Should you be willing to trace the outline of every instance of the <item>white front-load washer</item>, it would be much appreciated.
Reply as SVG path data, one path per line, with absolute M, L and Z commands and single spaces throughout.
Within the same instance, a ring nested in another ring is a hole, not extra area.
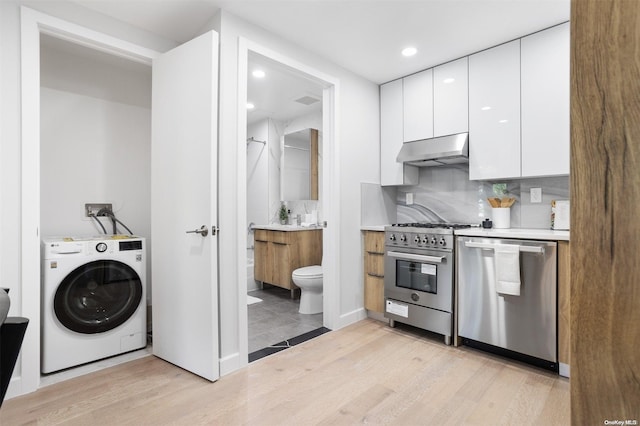
M 105 237 L 77 238 L 58 238 L 44 239 L 42 243 L 42 268 L 41 373 L 48 373 L 138 349 L 146 347 L 146 258 L 144 238 L 118 235 Z

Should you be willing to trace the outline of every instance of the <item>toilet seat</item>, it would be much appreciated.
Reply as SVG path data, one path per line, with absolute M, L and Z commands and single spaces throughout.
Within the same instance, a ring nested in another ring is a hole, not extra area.
M 293 276 L 303 278 L 322 278 L 323 274 L 322 270 L 322 266 L 318 265 L 312 265 L 314 266 L 309 266 L 296 269 L 293 273 Z

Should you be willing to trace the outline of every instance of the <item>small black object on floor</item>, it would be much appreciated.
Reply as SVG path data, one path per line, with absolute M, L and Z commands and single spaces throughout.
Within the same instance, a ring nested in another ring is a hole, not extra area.
M 255 361 L 269 355 L 273 354 L 311 339 L 319 336 L 332 330 L 325 327 L 321 327 L 303 334 L 284 341 L 256 351 L 249 354 L 249 362 Z

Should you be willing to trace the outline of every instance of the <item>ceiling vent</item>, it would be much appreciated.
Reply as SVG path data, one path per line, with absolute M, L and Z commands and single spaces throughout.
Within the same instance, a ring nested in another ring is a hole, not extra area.
M 295 100 L 295 102 L 308 106 L 318 102 L 320 101 L 320 99 L 310 96 L 307 95 Z

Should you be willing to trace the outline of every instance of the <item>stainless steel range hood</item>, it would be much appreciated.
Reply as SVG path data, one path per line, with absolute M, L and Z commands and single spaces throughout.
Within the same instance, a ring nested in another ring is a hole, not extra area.
M 446 136 L 409 142 L 404 143 L 397 157 L 397 162 L 423 167 L 430 166 L 438 166 L 450 164 L 468 163 L 468 132 Z

